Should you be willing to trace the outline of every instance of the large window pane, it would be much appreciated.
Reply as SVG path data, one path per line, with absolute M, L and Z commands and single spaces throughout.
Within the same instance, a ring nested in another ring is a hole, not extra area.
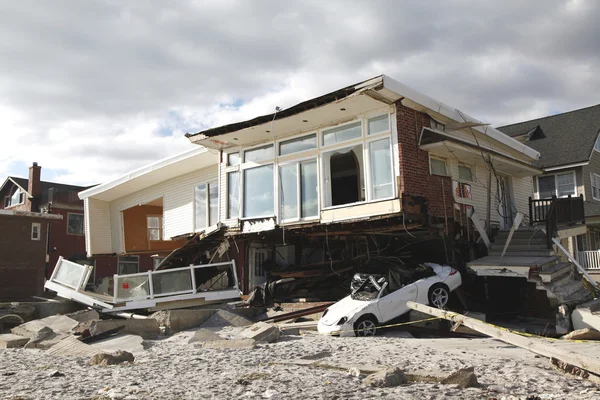
M 359 121 L 357 122 L 339 127 L 326 130 L 323 131 L 323 146 L 327 146 L 346 141 L 362 137 L 362 123 Z
M 317 187 L 318 183 L 317 176 L 317 165 L 316 161 L 312 161 L 308 162 L 300 163 L 301 175 L 301 217 L 303 218 L 317 216 L 318 214 L 318 194 Z
M 241 160 L 238 152 L 234 152 L 236 153 L 229 153 L 227 156 L 227 165 L 231 166 L 234 165 L 239 165 Z
M 217 224 L 219 219 L 218 210 L 218 183 L 212 183 L 208 185 L 209 189 L 209 225 L 211 226 Z
M 228 189 L 228 218 L 239 218 L 239 195 L 240 183 L 239 181 L 240 175 L 239 171 L 227 173 Z
M 552 175 L 550 176 L 538 177 L 538 188 L 539 198 L 543 199 L 546 198 L 550 198 L 556 195 L 555 181 L 555 177 Z
M 561 174 L 557 175 L 558 189 L 558 195 L 559 197 L 571 195 L 575 195 L 575 187 L 574 174 L 570 173 L 565 174 Z
M 246 151 L 244 156 L 245 158 L 245 162 L 257 162 L 272 159 L 274 158 L 273 145 L 268 145 Z
M 312 135 L 304 136 L 299 138 L 283 141 L 279 145 L 279 155 L 281 156 L 299 152 L 317 148 L 317 143 L 316 134 L 310 134 Z
M 244 170 L 244 216 L 249 218 L 270 216 L 274 215 L 273 165 L 267 165 L 263 166 Z
M 281 205 L 282 219 L 285 220 L 298 218 L 298 196 L 297 187 L 298 189 L 297 163 L 280 167 Z
M 369 119 L 368 122 L 368 133 L 369 135 L 386 132 L 390 130 L 389 123 L 389 114 L 385 114 Z
M 393 186 L 392 167 L 390 149 L 390 141 L 387 137 L 386 139 L 376 141 L 369 143 L 369 154 L 371 177 L 371 191 L 372 199 L 379 199 L 393 196 Z
M 195 229 L 201 229 L 207 226 L 207 184 L 203 184 L 195 187 Z

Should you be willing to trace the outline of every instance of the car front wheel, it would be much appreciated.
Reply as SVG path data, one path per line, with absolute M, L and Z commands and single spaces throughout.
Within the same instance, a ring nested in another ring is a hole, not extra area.
M 368 336 L 375 336 L 377 328 L 377 324 L 374 318 L 370 317 L 363 317 L 357 321 L 354 325 L 355 334 L 357 337 Z
M 430 305 L 441 309 L 446 307 L 450 296 L 450 292 L 447 286 L 443 284 L 436 284 L 429 289 L 429 293 L 428 297 Z

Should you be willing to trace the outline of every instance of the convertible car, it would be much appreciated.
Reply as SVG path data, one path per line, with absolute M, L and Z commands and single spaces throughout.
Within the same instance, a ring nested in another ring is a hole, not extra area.
M 395 265 L 388 267 L 386 272 L 378 273 L 358 273 L 354 275 L 351 285 L 352 293 L 328 308 L 324 313 L 318 324 L 318 331 L 323 334 L 327 334 L 339 336 L 374 336 L 378 327 L 408 312 L 407 302 L 412 301 L 440 308 L 446 307 L 451 292 L 460 286 L 462 282 L 460 272 L 450 267 L 432 263 L 424 263 L 411 268 Z

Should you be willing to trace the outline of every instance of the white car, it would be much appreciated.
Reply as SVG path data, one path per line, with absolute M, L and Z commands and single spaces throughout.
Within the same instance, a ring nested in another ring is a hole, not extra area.
M 318 323 L 318 333 L 340 336 L 374 336 L 378 327 L 408 312 L 407 302 L 411 301 L 429 305 L 439 308 L 444 308 L 448 302 L 450 293 L 461 285 L 462 281 L 460 273 L 452 267 L 431 263 L 417 265 L 414 269 L 396 266 L 383 274 L 355 274 L 352 283 L 352 294 L 344 298 L 327 309 Z

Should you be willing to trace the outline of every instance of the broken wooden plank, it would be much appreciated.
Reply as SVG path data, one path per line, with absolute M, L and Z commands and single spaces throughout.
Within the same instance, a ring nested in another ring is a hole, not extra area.
M 528 350 L 551 359 L 555 358 L 574 366 L 596 374 L 600 375 L 600 359 L 597 355 L 600 349 L 600 345 L 596 344 L 587 344 L 553 340 L 553 341 L 539 337 L 527 337 L 476 319 L 460 314 L 427 306 L 425 305 L 408 301 L 407 306 L 411 309 L 459 323 L 491 337 Z
M 329 301 L 329 303 L 323 304 L 313 307 L 287 313 L 281 314 L 276 315 L 258 320 L 264 322 L 270 321 L 277 322 L 283 321 L 305 316 L 322 312 L 334 303 Z

